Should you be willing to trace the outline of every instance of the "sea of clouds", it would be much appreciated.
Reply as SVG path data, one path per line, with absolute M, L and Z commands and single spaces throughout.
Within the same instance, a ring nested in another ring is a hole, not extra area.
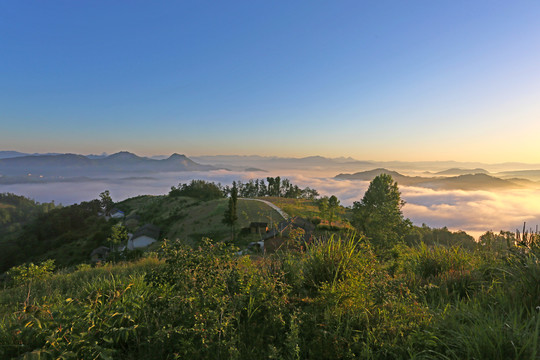
M 424 223 L 432 227 L 447 227 L 452 230 L 463 230 L 476 237 L 488 230 L 498 231 L 503 230 L 512 231 L 523 226 L 523 222 L 534 228 L 540 221 L 540 189 L 520 189 L 494 192 L 486 191 L 436 190 L 414 187 L 400 186 L 402 197 L 406 202 L 403 209 L 404 215 L 412 220 L 417 225 Z M 342 205 L 349 206 L 362 198 L 369 185 L 366 181 L 339 180 L 311 175 L 235 172 L 221 170 L 208 172 L 188 172 L 147 174 L 142 177 L 120 177 L 113 179 L 86 181 L 77 183 L 53 183 L 0 185 L 0 192 L 9 192 L 30 197 L 40 202 L 54 201 L 66 205 L 96 199 L 102 191 L 109 190 L 114 200 L 118 201 L 141 194 L 156 195 L 167 194 L 171 186 L 197 179 L 219 182 L 224 185 L 229 185 L 236 180 L 246 181 L 250 179 L 279 175 L 302 187 L 308 186 L 317 189 L 321 195 L 336 195 L 340 200 Z

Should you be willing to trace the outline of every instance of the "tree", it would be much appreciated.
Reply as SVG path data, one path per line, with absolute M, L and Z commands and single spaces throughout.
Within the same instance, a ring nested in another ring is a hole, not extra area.
M 110 194 L 109 190 L 105 190 L 104 192 L 100 193 L 100 204 L 106 216 L 110 215 L 110 211 L 114 208 L 114 203 L 110 195 Z
M 320 217 L 323 219 L 326 219 L 328 215 L 329 205 L 329 200 L 327 196 L 326 196 L 319 198 L 318 205 Z
M 397 184 L 389 174 L 380 174 L 372 180 L 364 196 L 360 202 L 354 202 L 353 207 L 353 222 L 357 229 L 365 234 L 376 246 L 388 248 L 401 241 L 407 233 L 411 226 L 410 220 L 404 218 L 401 210 L 405 202 L 401 199 L 401 195 Z
M 338 210 L 340 203 L 340 202 L 336 196 L 334 195 L 332 195 L 328 200 L 328 213 L 330 225 L 332 225 L 332 222 L 335 216 L 336 211 Z
M 112 226 L 111 235 L 106 239 L 109 244 L 110 252 L 114 258 L 111 260 L 116 261 L 117 254 L 119 250 L 119 246 L 127 242 L 129 236 L 126 228 L 122 225 Z
M 231 230 L 232 240 L 234 240 L 234 230 L 235 224 L 238 218 L 236 213 L 237 207 L 237 202 L 238 190 L 235 182 L 234 181 L 231 189 L 230 196 L 227 209 L 224 214 L 223 223 L 227 224 L 227 225 L 231 226 Z

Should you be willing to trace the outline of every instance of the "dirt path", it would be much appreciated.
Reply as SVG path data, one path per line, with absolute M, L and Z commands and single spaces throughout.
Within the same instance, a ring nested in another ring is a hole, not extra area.
M 291 217 L 280 208 L 274 204 L 268 201 L 260 199 L 246 198 L 240 198 L 238 199 L 244 200 L 257 201 L 262 202 L 266 204 L 275 210 L 286 220 L 287 220 Z

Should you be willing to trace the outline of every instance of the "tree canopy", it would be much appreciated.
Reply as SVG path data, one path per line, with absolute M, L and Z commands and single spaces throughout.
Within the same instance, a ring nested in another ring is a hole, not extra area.
M 399 241 L 403 239 L 411 225 L 411 222 L 403 216 L 401 209 L 405 203 L 401 198 L 401 194 L 397 184 L 389 174 L 380 174 L 372 180 L 362 200 L 353 203 L 353 221 L 355 226 L 369 238 L 370 238 L 375 245 L 381 247 L 390 247 Z

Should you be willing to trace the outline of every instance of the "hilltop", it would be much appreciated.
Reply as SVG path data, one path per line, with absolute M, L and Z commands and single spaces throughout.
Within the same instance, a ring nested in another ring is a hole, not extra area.
M 488 190 L 507 189 L 522 188 L 526 186 L 530 186 L 539 185 L 525 179 L 517 179 L 507 180 L 483 173 L 466 174 L 455 176 L 441 176 L 433 177 L 411 176 L 403 175 L 395 171 L 389 170 L 383 168 L 379 168 L 368 171 L 364 171 L 351 174 L 340 174 L 334 177 L 339 180 L 355 180 L 370 181 L 377 176 L 383 173 L 390 175 L 401 185 L 423 187 L 440 190 Z M 450 169 L 445 172 L 447 174 L 459 172 L 463 172 L 463 170 Z

